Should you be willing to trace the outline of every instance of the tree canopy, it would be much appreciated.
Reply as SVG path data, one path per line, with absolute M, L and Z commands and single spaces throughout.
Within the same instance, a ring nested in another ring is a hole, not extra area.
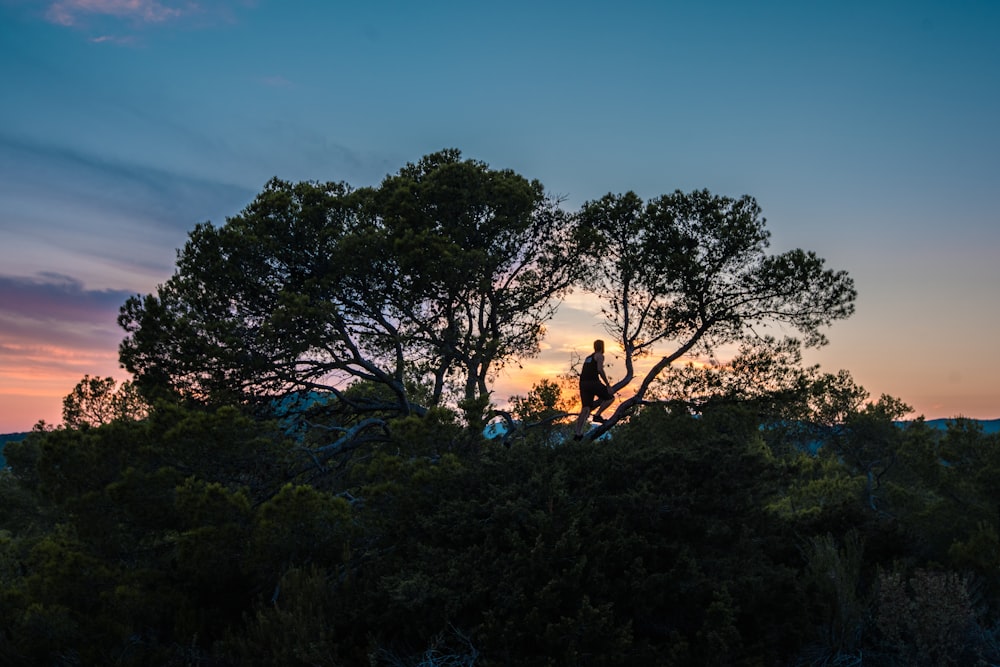
M 68 428 L 79 428 L 85 426 L 97 426 L 119 420 L 131 420 L 140 419 L 147 414 L 148 406 L 130 380 L 120 384 L 112 377 L 92 377 L 86 375 L 63 400 L 63 425 Z
M 147 392 L 158 388 L 199 400 L 242 400 L 300 389 L 318 389 L 339 394 L 350 381 L 365 380 L 389 387 L 401 412 L 414 410 L 414 386 L 435 406 L 451 395 L 461 401 L 485 401 L 491 378 L 508 363 L 537 353 L 545 322 L 578 277 L 577 240 L 571 220 L 536 181 L 471 160 L 462 160 L 459 151 L 445 150 L 408 165 L 373 188 L 353 189 L 345 183 L 289 183 L 274 178 L 244 211 L 219 228 L 209 223 L 198 225 L 179 254 L 176 273 L 153 294 L 128 299 L 118 320 L 128 334 L 120 349 L 122 362 Z
M 581 224 L 596 237 L 597 251 L 588 256 L 585 287 L 600 299 L 607 330 L 624 351 L 626 373 L 615 385 L 616 391 L 633 382 L 635 358 L 667 350 L 649 370 L 634 395 L 620 406 L 615 415 L 622 415 L 643 401 L 652 382 L 671 364 L 690 352 L 712 353 L 720 344 L 775 340 L 766 335 L 769 326 L 785 326 L 802 334 L 805 345 L 818 346 L 825 342 L 821 328 L 852 314 L 856 295 L 852 280 L 845 272 L 824 268 L 825 261 L 812 252 L 798 249 L 779 254 L 768 254 L 769 236 L 759 204 L 748 194 L 735 199 L 700 190 L 686 193 L 679 191 L 644 202 L 636 193 L 610 194 L 584 205 L 580 214 Z M 616 422 L 614 417 L 596 431 L 603 432 Z

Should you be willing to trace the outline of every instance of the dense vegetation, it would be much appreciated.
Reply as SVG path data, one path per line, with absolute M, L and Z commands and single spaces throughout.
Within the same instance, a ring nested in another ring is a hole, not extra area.
M 745 405 L 708 407 L 701 416 L 653 405 L 616 429 L 610 442 L 557 442 L 560 430 L 516 440 L 509 448 L 483 440 L 444 409 L 392 422 L 390 437 L 330 466 L 302 467 L 302 443 L 285 436 L 278 423 L 254 421 L 231 407 L 205 411 L 163 407 L 144 420 L 115 422 L 94 428 L 42 430 L 6 448 L 11 468 L 0 476 L 0 660 L 9 665 L 74 664 L 363 665 L 367 664 L 964 665 L 998 657 L 995 630 L 1000 601 L 998 532 L 1000 440 L 960 421 L 943 434 L 918 422 L 901 429 L 876 405 L 851 414 L 841 426 L 809 433 L 810 442 L 823 444 L 814 456 L 801 450 L 802 426 L 765 428 Z M 889 462 L 874 475 L 855 462 L 862 454 Z
M 963 665 L 1000 662 L 1000 491 L 1000 437 L 959 419 L 946 432 L 896 421 L 910 410 L 891 396 L 873 400 L 845 374 L 802 367 L 799 340 L 765 335 L 770 324 L 800 332 L 806 345 L 823 344 L 820 328 L 852 313 L 854 292 L 850 279 L 803 250 L 770 256 L 759 208 L 752 199 L 679 192 L 644 203 L 631 193 L 590 202 L 577 214 L 565 213 L 534 183 L 445 151 L 408 166 L 376 188 L 272 181 L 247 209 L 221 227 L 199 225 L 179 255 L 177 273 L 156 292 L 123 305 L 121 358 L 136 382 L 86 377 L 64 401 L 64 425 L 38 427 L 26 439 L 6 445 L 8 468 L 0 472 L 0 663 L 8 665 Z M 567 437 L 573 397 L 551 379 L 514 400 L 496 439 L 485 438 L 483 425 L 500 414 L 491 407 L 490 382 L 499 370 L 537 352 L 547 318 L 573 286 L 599 298 L 631 384 L 634 358 L 668 348 L 628 401 L 582 442 Z M 677 366 L 684 354 L 710 354 L 724 344 L 740 349 L 728 365 Z

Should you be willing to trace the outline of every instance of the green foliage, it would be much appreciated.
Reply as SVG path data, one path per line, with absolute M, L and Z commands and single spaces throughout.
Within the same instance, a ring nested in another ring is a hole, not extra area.
M 380 580 L 380 626 L 395 628 L 391 637 L 380 633 L 380 645 L 398 655 L 406 655 L 452 625 L 463 628 L 482 655 L 524 664 L 643 663 L 673 651 L 676 665 L 704 659 L 722 664 L 752 647 L 780 653 L 778 636 L 795 635 L 794 625 L 764 631 L 776 598 L 770 596 L 767 609 L 760 591 L 777 554 L 761 548 L 757 530 L 768 532 L 768 514 L 761 500 L 740 490 L 743 482 L 779 474 L 757 437 L 741 445 L 747 423 L 720 415 L 716 424 L 704 425 L 687 418 L 677 421 L 651 413 L 625 430 L 612 446 L 567 445 L 557 449 L 517 444 L 509 450 L 487 449 L 477 461 L 376 458 L 368 468 L 362 494 L 392 555 Z M 796 597 L 791 571 L 777 565 L 768 583 Z M 731 432 L 709 447 L 692 442 L 722 426 Z M 717 592 L 719 581 L 728 581 L 728 597 Z
M 958 571 L 974 573 L 984 581 L 992 598 L 1000 596 L 1000 571 L 997 567 L 997 518 L 1000 514 L 1000 501 L 995 480 L 1000 471 L 1000 438 L 995 434 L 984 434 L 979 426 L 967 420 L 960 419 L 951 423 L 944 435 L 918 421 L 905 430 L 897 452 L 897 460 L 886 485 L 887 507 L 905 529 L 908 551 L 919 561 L 945 565 Z M 1000 609 L 993 609 L 992 614 L 997 615 Z
M 164 407 L 144 422 L 116 421 L 102 426 L 37 432 L 15 448 L 9 483 L 24 498 L 32 495 L 52 527 L 17 519 L 2 526 L 15 531 L 4 549 L 7 566 L 3 592 L 11 641 L 7 646 L 16 660 L 46 663 L 75 654 L 85 665 L 119 661 L 123 664 L 164 663 L 195 635 L 211 641 L 251 597 L 247 552 L 253 521 L 248 492 L 265 493 L 253 473 L 268 460 L 266 424 L 252 422 L 230 408 L 209 414 Z
M 831 534 L 812 536 L 804 546 L 806 586 L 815 605 L 811 613 L 816 623 L 815 647 L 811 651 L 815 664 L 827 664 L 841 656 L 856 654 L 861 648 L 871 602 L 865 588 L 863 548 L 862 540 L 857 532 L 850 531 L 844 537 L 842 546 Z
M 337 594 L 335 580 L 329 573 L 315 565 L 291 567 L 282 575 L 272 599 L 258 606 L 247 620 L 246 629 L 232 630 L 221 652 L 235 665 L 268 667 L 311 665 L 332 667 L 348 664 L 358 664 L 341 655 L 337 632 L 338 620 L 335 615 Z
M 250 547 L 254 560 L 260 567 L 269 566 L 280 572 L 293 565 L 316 563 L 323 565 L 338 564 L 348 556 L 351 517 L 347 501 L 316 490 L 309 486 L 287 484 L 275 495 L 256 509 Z
M 231 489 L 217 483 L 190 477 L 175 489 L 175 509 L 181 520 L 181 527 L 174 537 L 176 567 L 197 587 L 203 591 L 215 590 L 221 582 L 226 582 L 241 565 L 253 518 L 253 511 L 244 489 Z
M 478 425 L 468 426 L 462 424 L 454 411 L 440 407 L 430 409 L 421 418 L 414 415 L 393 420 L 390 424 L 388 443 L 381 449 L 388 451 L 405 452 L 410 456 L 438 456 L 446 452 L 468 452 L 480 443 L 482 427 Z
M 387 435 L 322 474 L 296 475 L 309 452 L 234 408 L 200 412 L 162 404 L 144 421 L 37 432 L 12 448 L 12 467 L 0 481 L 4 496 L 17 501 L 0 526 L 0 655 L 7 663 L 230 664 L 417 664 L 429 658 L 463 664 L 576 665 L 832 664 L 865 655 L 883 665 L 918 659 L 911 645 L 944 664 L 990 653 L 986 630 L 1000 605 L 995 586 L 997 530 L 988 513 L 997 499 L 988 477 L 997 442 L 961 422 L 945 434 L 892 424 L 896 410 L 889 400 L 848 413 L 841 424 L 814 433 L 825 438 L 817 455 L 796 449 L 796 434 L 762 427 L 758 401 L 705 402 L 699 415 L 661 405 L 647 405 L 605 442 L 555 444 L 527 438 L 502 448 L 485 443 L 452 411 L 441 408 L 388 421 Z M 865 461 L 877 455 L 892 458 L 873 494 Z M 919 576 L 932 559 L 955 570 Z M 879 579 L 879 571 L 911 572 L 908 579 Z M 975 597 L 958 570 L 976 577 Z M 539 406 L 558 393 L 538 391 Z M 960 517 L 969 508 L 982 508 L 971 520 Z

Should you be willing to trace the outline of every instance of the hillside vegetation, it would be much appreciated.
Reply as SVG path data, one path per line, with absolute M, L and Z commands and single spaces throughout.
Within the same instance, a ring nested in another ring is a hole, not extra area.
M 764 424 L 742 405 L 727 405 L 695 415 L 653 406 L 617 428 L 611 441 L 553 444 L 556 430 L 503 447 L 462 426 L 447 410 L 392 422 L 391 437 L 331 466 L 303 466 L 300 443 L 230 407 L 206 412 L 167 408 L 145 420 L 82 429 L 42 431 L 7 447 L 11 469 L 0 478 L 0 659 L 8 665 L 71 664 L 363 665 L 368 664 L 668 665 L 753 664 L 966 665 L 997 657 L 995 627 L 1000 601 L 997 524 L 1000 440 L 960 421 L 943 434 L 918 422 L 902 430 L 876 408 L 861 410 L 837 428 L 809 432 Z M 823 438 L 817 455 L 802 453 L 801 442 Z

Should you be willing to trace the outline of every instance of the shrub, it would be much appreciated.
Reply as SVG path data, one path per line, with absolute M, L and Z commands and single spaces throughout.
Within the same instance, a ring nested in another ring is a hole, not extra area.
M 955 573 L 918 569 L 906 580 L 900 572 L 880 573 L 879 582 L 876 625 L 882 639 L 882 650 L 905 665 L 935 667 L 974 664 L 980 650 L 977 639 L 978 632 L 968 590 L 962 578 Z

